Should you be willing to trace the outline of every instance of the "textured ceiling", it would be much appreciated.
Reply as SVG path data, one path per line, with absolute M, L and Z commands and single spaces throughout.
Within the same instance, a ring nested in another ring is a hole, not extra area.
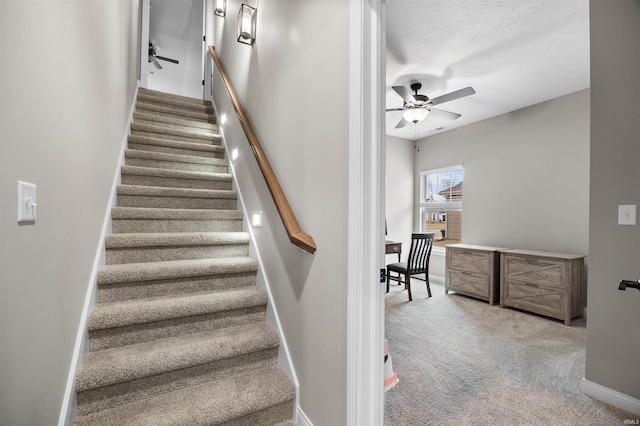
M 589 25 L 588 0 L 389 0 L 387 7 L 387 45 L 386 108 L 401 108 L 403 101 L 390 87 L 397 85 L 408 85 L 415 81 L 423 83 L 420 93 L 433 98 L 471 85 L 476 91 L 475 95 L 438 105 L 438 108 L 463 114 L 457 121 L 431 115 L 417 125 L 410 123 L 401 129 L 393 129 L 401 118 L 402 112 L 386 112 L 387 135 L 414 140 L 499 115 L 589 87 Z

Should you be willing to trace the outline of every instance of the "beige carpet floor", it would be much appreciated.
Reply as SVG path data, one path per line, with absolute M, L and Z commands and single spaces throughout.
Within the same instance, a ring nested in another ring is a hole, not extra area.
M 625 420 L 637 421 L 638 417 L 595 400 L 583 394 L 579 388 L 585 369 L 586 321 L 575 318 L 570 328 L 558 321 L 488 303 L 452 293 L 444 295 L 444 286 L 431 283 L 433 298 L 426 298 L 425 282 L 414 280 L 412 286 L 413 302 L 408 301 L 407 292 L 394 285 L 386 296 L 386 334 L 395 372 L 400 373 L 400 382 L 385 395 L 385 426 L 427 425 L 623 425 Z

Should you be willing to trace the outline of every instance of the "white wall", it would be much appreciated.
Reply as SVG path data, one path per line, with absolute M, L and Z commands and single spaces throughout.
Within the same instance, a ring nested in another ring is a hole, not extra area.
M 303 412 L 315 426 L 344 424 L 346 416 L 347 225 L 348 184 L 348 3 L 340 0 L 299 2 L 283 1 L 259 2 L 256 42 L 253 47 L 237 43 L 236 16 L 241 4 L 240 0 L 227 0 L 227 18 L 215 17 L 215 46 L 263 146 L 303 231 L 313 236 L 317 245 L 316 254 L 310 255 L 290 243 L 252 154 L 233 125 L 223 126 L 224 137 L 232 147 L 239 146 L 239 157 L 234 163 L 240 188 L 249 212 L 263 210 L 263 227 L 254 229 L 256 242 L 265 264 L 265 275 L 271 285 L 300 384 L 300 404 Z M 214 97 L 217 105 L 224 105 L 225 90 L 216 84 Z M 225 108 L 220 113 L 235 121 L 233 109 Z M 252 6 L 258 5 L 256 0 L 244 1 Z
M 419 172 L 461 164 L 464 168 L 465 176 L 463 214 L 463 243 L 584 254 L 588 254 L 589 196 L 589 90 L 584 90 L 419 141 L 415 162 L 415 206 L 419 207 Z M 435 258 L 433 268 L 445 271 Z
M 411 241 L 411 234 L 414 230 L 414 207 L 413 203 L 414 193 L 414 142 L 391 136 L 386 136 L 386 175 L 385 180 L 386 190 L 385 215 L 387 223 L 387 233 L 386 240 L 398 241 L 403 243 L 402 261 L 406 261 Z M 385 257 L 386 263 L 397 262 L 397 255 L 393 254 Z
M 0 425 L 52 425 L 57 423 L 86 291 L 108 200 L 109 192 L 135 89 L 139 54 L 139 11 L 135 0 L 77 2 L 52 0 L 45 2 L 23 1 L 0 1 L 0 137 L 1 141 L 0 175 Z M 18 179 L 38 184 L 38 218 L 35 225 L 19 226 L 16 221 Z
M 591 24 L 591 181 L 589 283 L 589 318 L 586 359 L 586 380 L 635 398 L 635 413 L 640 415 L 640 377 L 638 363 L 640 349 L 640 292 L 633 289 L 618 291 L 617 286 L 621 279 L 640 279 L 640 227 L 617 225 L 617 206 L 621 204 L 640 204 L 640 146 L 637 141 L 640 130 L 640 81 L 637 71 L 640 66 L 640 50 L 636 47 L 640 36 L 640 2 L 633 0 L 611 2 L 591 0 L 590 4 Z

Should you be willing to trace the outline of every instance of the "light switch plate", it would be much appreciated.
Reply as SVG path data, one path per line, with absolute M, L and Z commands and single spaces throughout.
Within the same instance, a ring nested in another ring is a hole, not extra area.
M 636 225 L 636 205 L 618 205 L 618 225 Z
M 31 222 L 35 222 L 36 218 L 37 198 L 37 186 L 34 184 L 18 181 L 18 223 Z

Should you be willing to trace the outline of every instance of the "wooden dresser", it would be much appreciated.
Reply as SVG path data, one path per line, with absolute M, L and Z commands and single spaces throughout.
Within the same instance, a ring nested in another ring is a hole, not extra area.
M 513 249 L 500 251 L 501 261 L 500 286 L 501 290 L 500 307 L 513 307 L 554 318 L 563 320 L 565 325 L 569 325 L 572 318 L 582 316 L 583 312 L 583 287 L 584 255 L 551 253 L 538 251 L 520 250 Z
M 445 293 L 452 291 L 487 301 L 492 305 L 499 299 L 499 253 L 503 248 L 463 244 L 446 245 L 446 260 Z

